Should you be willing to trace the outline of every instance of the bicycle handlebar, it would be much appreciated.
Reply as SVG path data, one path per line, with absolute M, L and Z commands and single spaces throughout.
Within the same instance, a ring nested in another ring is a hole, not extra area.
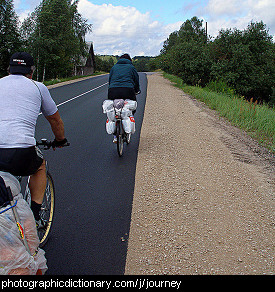
M 43 138 L 42 137 L 41 142 L 38 142 L 37 140 L 36 145 L 39 146 L 43 146 L 44 151 L 45 150 L 49 150 L 52 146 L 53 148 L 54 142 L 52 141 L 48 141 L 47 139 Z M 71 143 L 67 142 L 63 145 L 61 146 L 64 147 L 70 146 L 70 144 Z

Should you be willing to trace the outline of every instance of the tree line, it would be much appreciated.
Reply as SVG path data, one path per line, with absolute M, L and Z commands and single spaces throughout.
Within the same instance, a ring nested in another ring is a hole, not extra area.
M 95 55 L 95 70 L 101 72 L 110 72 L 111 68 L 112 68 L 119 58 L 119 56 L 103 55 Z
M 263 22 L 251 22 L 245 30 L 233 29 L 221 30 L 216 38 L 208 36 L 202 21 L 196 17 L 184 22 L 178 31 L 172 32 L 164 44 L 159 56 L 155 57 L 133 57 L 133 63 L 139 71 L 152 71 L 160 69 L 180 77 L 187 85 L 196 85 L 224 90 L 230 90 L 249 99 L 267 102 L 275 101 L 274 93 L 275 67 L 275 45 L 272 38 Z M 85 35 L 92 30 L 92 26 L 79 13 L 77 9 L 79 0 L 43 0 L 21 24 L 14 10 L 13 0 L 0 0 L 0 78 L 6 75 L 10 57 L 15 51 L 27 51 L 32 54 L 36 62 L 35 78 L 40 81 L 72 76 L 76 68 L 88 54 L 85 39 Z M 108 72 L 115 62 L 112 58 L 108 60 L 96 57 L 97 69 Z
M 76 66 L 81 64 L 81 62 L 87 55 L 87 45 L 85 41 L 85 36 L 87 32 L 91 31 L 91 26 L 78 12 L 77 7 L 79 0 L 72 1 L 70 0 L 43 0 L 27 18 L 21 24 L 15 12 L 13 0 L 0 0 L 0 30 L 1 34 L 0 45 L 0 77 L 7 75 L 7 69 L 11 55 L 17 51 L 26 51 L 30 53 L 36 61 L 36 69 L 35 76 L 37 80 L 42 80 L 63 77 L 67 77 L 72 75 Z
M 195 17 L 184 22 L 178 31 L 173 32 L 165 42 L 159 56 L 154 61 L 154 66 L 182 78 L 183 82 L 189 85 L 194 85 L 226 88 L 226 90 L 231 89 L 236 93 L 250 100 L 252 97 L 254 100 L 269 102 L 274 98 L 273 92 L 275 85 L 275 45 L 272 38 L 263 22 L 251 22 L 246 29 L 242 30 L 236 29 L 231 29 L 221 30 L 215 39 L 207 35 L 206 30 L 203 26 L 203 21 Z
M 109 72 L 114 65 L 119 60 L 119 56 L 118 55 L 114 56 L 108 55 L 97 55 L 95 56 L 96 70 L 98 71 Z M 148 72 L 153 71 L 157 69 L 153 63 L 154 57 L 142 56 L 136 56 L 132 58 L 133 64 L 138 72 Z

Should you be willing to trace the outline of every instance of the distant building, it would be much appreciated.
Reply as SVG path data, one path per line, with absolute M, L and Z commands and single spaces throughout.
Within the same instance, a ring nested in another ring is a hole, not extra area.
M 95 69 L 95 59 L 93 47 L 93 43 L 91 42 L 87 42 L 88 50 L 88 55 L 86 58 L 82 58 L 80 62 L 81 65 L 76 66 L 75 71 L 75 75 L 77 76 L 81 76 L 90 75 L 94 73 Z

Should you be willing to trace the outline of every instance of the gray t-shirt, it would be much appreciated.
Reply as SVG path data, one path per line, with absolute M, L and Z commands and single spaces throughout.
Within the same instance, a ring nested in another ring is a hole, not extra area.
M 22 75 L 10 75 L 0 79 L 0 148 L 24 148 L 33 146 L 37 143 L 34 137 L 35 133 L 35 128 L 38 116 L 41 110 L 45 117 L 46 116 L 52 115 L 57 112 L 57 108 L 46 86 L 40 82 L 36 82 Z

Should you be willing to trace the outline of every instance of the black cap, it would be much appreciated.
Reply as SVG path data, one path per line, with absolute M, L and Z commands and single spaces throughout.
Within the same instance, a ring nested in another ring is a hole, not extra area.
M 35 65 L 34 64 L 34 61 L 32 56 L 29 54 L 25 52 L 18 52 L 14 54 L 13 54 L 10 60 L 10 73 L 13 74 L 27 74 L 31 72 L 31 66 Z

